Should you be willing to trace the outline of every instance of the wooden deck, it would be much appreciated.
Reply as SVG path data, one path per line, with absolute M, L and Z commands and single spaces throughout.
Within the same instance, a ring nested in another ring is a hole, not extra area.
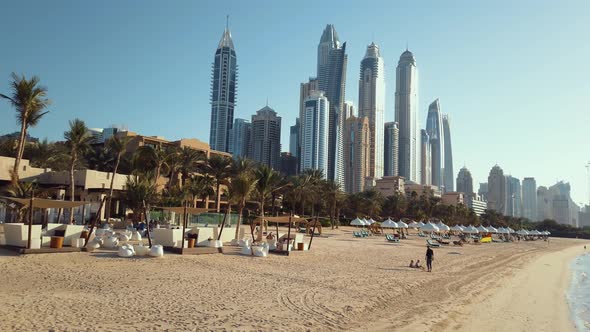
M 58 248 L 60 249 L 55 248 L 43 247 L 39 249 L 28 249 L 20 247 L 5 245 L 1 245 L 0 248 L 16 252 L 20 254 L 36 254 L 59 253 L 64 253 L 81 252 L 83 248 L 66 247 Z
M 214 254 L 223 253 L 223 248 L 204 247 L 184 248 L 168 247 L 164 247 L 164 250 L 168 252 L 183 255 L 193 255 L 210 254 Z

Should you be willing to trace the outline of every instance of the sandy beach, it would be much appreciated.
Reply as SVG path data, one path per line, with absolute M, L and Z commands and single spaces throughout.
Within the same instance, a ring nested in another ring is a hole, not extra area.
M 565 293 L 569 275 L 567 265 L 575 255 L 582 242 L 577 240 L 551 239 L 550 243 L 543 241 L 456 246 L 446 246 L 435 250 L 434 272 L 429 273 L 407 267 L 411 259 L 424 259 L 425 239 L 413 236 L 399 244 L 387 243 L 384 237 L 352 238 L 352 227 L 325 231 L 324 236 L 314 239 L 311 251 L 285 257 L 273 255 L 266 258 L 244 257 L 228 247 L 225 254 L 191 256 L 167 255 L 160 259 L 122 259 L 109 252 L 16 256 L 0 250 L 0 318 L 0 331 L 61 331 L 160 330 L 183 331 L 220 330 L 273 330 L 296 331 L 321 330 L 372 330 L 434 331 L 457 330 L 504 331 L 511 330 L 566 331 L 574 329 L 568 317 Z

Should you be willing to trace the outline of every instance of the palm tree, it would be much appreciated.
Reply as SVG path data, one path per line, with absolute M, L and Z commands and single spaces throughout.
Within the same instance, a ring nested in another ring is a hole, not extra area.
M 212 155 L 208 160 L 204 168 L 205 173 L 213 178 L 215 182 L 216 190 L 216 210 L 219 214 L 220 210 L 220 199 L 221 195 L 220 186 L 227 183 L 227 181 L 231 175 L 232 171 L 232 160 L 229 158 L 217 155 Z
M 202 198 L 202 199 L 206 206 L 206 197 L 214 194 L 213 186 L 214 182 L 212 178 L 208 176 L 194 175 L 188 179 L 187 183 L 184 187 L 188 193 L 192 196 L 193 207 L 196 207 L 196 203 L 198 198 Z M 207 206 L 204 207 L 207 208 Z
M 35 75 L 28 81 L 24 75 L 19 77 L 16 73 L 12 73 L 11 92 L 10 96 L 8 95 L 0 94 L 0 97 L 8 100 L 12 104 L 16 111 L 17 120 L 21 127 L 20 138 L 18 142 L 17 152 L 13 169 L 13 183 L 19 182 L 18 172 L 20 163 L 24 150 L 27 133 L 28 128 L 36 126 L 42 117 L 49 112 L 42 111 L 52 102 L 46 98 L 47 90 L 45 87 L 38 86 L 40 79 Z
M 66 141 L 66 146 L 68 147 L 70 154 L 70 200 L 75 201 L 75 191 L 74 172 L 80 157 L 89 149 L 92 138 L 83 120 L 77 119 L 69 122 L 70 130 L 63 133 Z M 74 219 L 73 212 L 73 208 L 70 208 L 70 218 L 69 222 L 73 223 Z
M 241 173 L 232 178 L 229 188 L 229 195 L 234 203 L 237 204 L 238 217 L 235 234 L 235 239 L 238 239 L 241 222 L 243 211 L 247 201 L 254 192 L 256 188 L 257 180 L 247 173 Z
M 183 147 L 180 151 L 180 167 L 179 171 L 180 171 L 182 177 L 182 181 L 181 185 L 184 186 L 191 173 L 196 172 L 198 164 L 205 159 L 203 154 L 199 153 L 198 151 L 188 147 Z
M 341 189 L 340 184 L 331 180 L 329 180 L 323 183 L 323 191 L 328 199 L 328 204 L 330 220 L 331 226 L 334 230 L 335 226 L 334 218 L 338 218 L 337 212 L 337 208 L 339 201 L 339 197 L 341 193 Z
M 257 194 L 260 206 L 260 216 L 264 217 L 265 214 L 264 209 L 266 201 L 273 192 L 279 188 L 275 187 L 277 175 L 279 174 L 272 169 L 265 165 L 260 165 L 254 172 L 254 178 L 257 180 L 256 185 Z M 264 221 L 264 226 L 266 232 L 268 228 L 268 224 Z M 261 240 L 262 236 L 262 232 L 259 232 L 258 236 L 258 240 Z
M 234 175 L 238 175 L 242 173 L 247 173 L 251 174 L 253 169 L 255 168 L 255 166 L 254 162 L 250 159 L 240 157 L 238 158 L 233 160 L 232 167 L 232 172 Z
M 106 221 L 110 220 L 112 199 L 113 194 L 114 180 L 117 173 L 122 156 L 126 153 L 127 145 L 130 139 L 129 137 L 119 137 L 116 135 L 110 138 L 107 142 L 107 149 L 114 158 L 114 166 L 110 183 L 109 190 L 109 194 L 105 214 Z
M 150 205 L 156 202 L 157 196 L 156 188 L 152 185 L 153 177 L 151 173 L 148 173 L 143 176 L 133 175 L 128 175 L 126 183 L 126 188 L 124 200 L 129 208 L 133 210 L 134 216 L 141 216 L 142 212 L 144 212 L 144 208 L 149 208 Z
M 0 191 L 0 194 L 4 196 L 18 198 L 24 198 L 28 199 L 32 197 L 33 193 L 36 188 L 36 182 L 24 182 L 20 181 L 15 183 L 12 183 L 7 187 Z M 15 217 L 16 215 L 17 222 L 24 222 L 26 214 L 25 212 L 28 210 L 27 204 L 23 206 L 12 208 L 16 212 Z
M 162 173 L 168 173 L 169 163 L 174 153 L 173 150 L 159 146 L 147 146 L 141 146 L 137 151 L 135 157 L 136 168 L 155 169 L 154 185 L 157 187 L 157 184 Z

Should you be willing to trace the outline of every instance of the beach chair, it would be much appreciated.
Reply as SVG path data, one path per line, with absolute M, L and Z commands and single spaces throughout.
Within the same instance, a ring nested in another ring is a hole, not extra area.
M 461 241 L 453 241 L 453 244 L 457 246 L 463 246 L 463 242 Z
M 359 238 L 363 237 L 364 236 L 360 233 L 362 232 L 358 232 L 354 231 L 353 234 L 353 236 Z
M 388 234 L 386 234 L 386 240 L 389 242 L 398 243 L 401 241 L 397 238 L 395 238 L 395 236 Z
M 428 246 L 437 248 L 441 246 L 439 243 L 435 243 L 433 242 L 429 239 L 426 240 Z
M 365 231 L 367 230 L 363 230 L 362 229 L 361 234 L 363 237 L 368 237 L 370 235 L 369 232 Z

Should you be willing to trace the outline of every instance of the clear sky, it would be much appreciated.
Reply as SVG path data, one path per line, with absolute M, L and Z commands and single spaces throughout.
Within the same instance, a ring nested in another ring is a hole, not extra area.
M 342 42 L 347 41 L 348 59 L 346 98 L 357 104 L 359 65 L 367 45 L 373 41 L 380 46 L 386 69 L 386 121 L 394 120 L 395 65 L 407 44 L 416 57 L 420 75 L 420 123 L 425 126 L 428 103 L 439 97 L 443 112 L 450 115 L 456 174 L 464 164 L 472 171 L 475 183 L 485 182 L 492 166 L 497 163 L 509 174 L 519 178 L 534 176 L 539 185 L 553 185 L 558 179 L 572 183 L 572 196 L 576 202 L 588 202 L 588 184 L 585 166 L 590 160 L 588 95 L 590 91 L 590 1 L 515 1 L 211 1 L 3 1 L 0 13 L 2 44 L 0 51 L 0 91 L 7 92 L 11 72 L 40 76 L 54 102 L 48 115 L 30 132 L 34 136 L 61 139 L 68 121 L 76 117 L 83 119 L 89 127 L 106 127 L 112 124 L 126 125 L 132 131 L 174 139 L 191 136 L 208 142 L 210 119 L 209 103 L 211 63 L 228 14 L 239 65 L 238 101 L 236 117 L 248 118 L 267 103 L 282 116 L 282 147 L 288 151 L 288 131 L 298 113 L 299 84 L 315 74 L 317 45 L 326 23 L 334 24 Z M 7 103 L 0 101 L 0 134 L 18 130 L 13 111 Z

